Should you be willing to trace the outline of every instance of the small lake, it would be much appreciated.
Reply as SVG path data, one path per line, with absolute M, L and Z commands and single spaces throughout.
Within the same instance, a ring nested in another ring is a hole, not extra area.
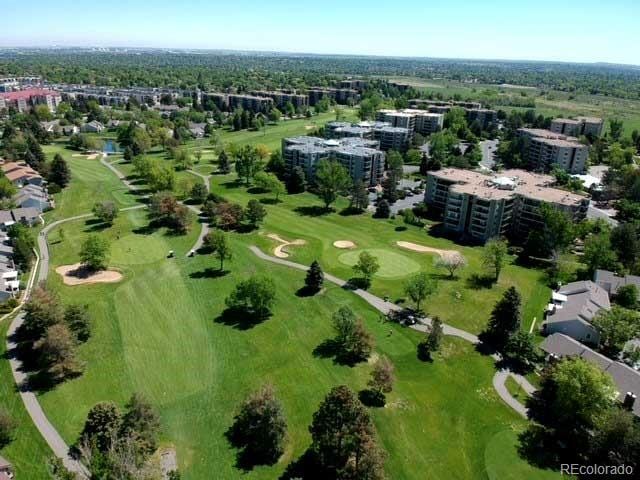
M 112 140 L 106 140 L 104 143 L 103 152 L 109 155 L 110 154 L 114 154 L 122 152 L 122 150 L 118 143 Z

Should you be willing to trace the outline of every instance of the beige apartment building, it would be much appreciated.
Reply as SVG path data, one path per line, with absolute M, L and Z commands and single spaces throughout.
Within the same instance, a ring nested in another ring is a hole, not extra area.
M 589 198 L 552 187 L 555 179 L 549 175 L 537 174 L 522 170 L 510 170 L 491 175 L 463 169 L 449 168 L 428 173 L 425 194 L 425 203 L 435 210 L 442 212 L 445 229 L 462 237 L 482 243 L 493 237 L 508 237 L 525 239 L 531 230 L 542 228 L 542 220 L 539 209 L 542 204 L 547 203 L 565 211 L 576 221 L 584 219 L 589 205 Z
M 529 128 L 519 128 L 518 135 L 528 140 L 525 152 L 525 159 L 532 170 L 545 172 L 549 172 L 555 165 L 571 174 L 581 174 L 586 172 L 589 153 L 589 147 L 579 142 L 577 138 L 553 132 L 548 130 Z
M 596 117 L 578 117 L 575 119 L 557 118 L 552 120 L 550 128 L 552 132 L 569 136 L 578 137 L 582 135 L 595 137 L 599 137 L 602 133 L 604 125 L 604 120 Z
M 376 121 L 390 123 L 392 127 L 405 128 L 410 131 L 412 136 L 416 133 L 426 136 L 439 131 L 443 128 L 444 114 L 428 112 L 424 110 L 413 109 L 393 110 L 383 109 L 376 112 Z

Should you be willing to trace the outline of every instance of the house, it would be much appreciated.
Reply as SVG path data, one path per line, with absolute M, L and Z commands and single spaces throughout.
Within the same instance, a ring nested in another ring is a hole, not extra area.
M 591 281 L 579 281 L 567 284 L 552 293 L 552 302 L 548 305 L 546 319 L 542 326 L 544 334 L 562 333 L 580 342 L 596 345 L 599 343 L 599 331 L 590 323 L 601 310 L 607 310 L 611 308 L 608 294 L 602 287 Z
M 191 122 L 190 124 L 189 122 L 189 130 L 191 134 L 194 138 L 203 138 L 205 134 L 205 131 L 206 123 L 195 123 Z
M 0 302 L 4 302 L 11 298 L 14 298 L 19 290 L 19 274 L 12 259 L 13 255 L 13 248 L 10 244 L 10 239 L 4 232 L 0 237 Z
M 56 134 L 60 132 L 61 131 L 60 120 L 55 120 L 51 121 L 44 121 L 40 122 L 40 124 L 44 130 L 48 133 Z
M 606 291 L 609 295 L 614 296 L 616 295 L 619 288 L 628 285 L 635 285 L 638 290 L 639 296 L 640 299 L 640 276 L 626 275 L 624 277 L 618 276 L 614 273 L 606 270 L 596 270 L 593 281 Z
M 620 362 L 614 361 L 587 347 L 569 336 L 559 333 L 554 333 L 546 338 L 539 347 L 552 358 L 575 357 L 579 357 L 596 366 L 602 371 L 611 375 L 618 391 L 618 400 L 622 402 L 625 407 L 631 411 L 637 416 L 640 416 L 640 402 L 636 401 L 637 397 L 640 393 L 640 373 L 632 368 Z
M 13 197 L 13 201 L 21 208 L 34 208 L 40 213 L 53 207 L 53 202 L 50 198 L 44 187 L 35 185 L 26 185 Z
M 0 456 L 0 480 L 9 480 L 14 478 L 13 465 L 8 461 L 4 457 Z
M 42 221 L 39 211 L 36 208 L 29 207 L 25 208 L 17 208 L 11 210 L 11 214 L 13 221 L 17 223 L 19 222 L 29 226 L 32 226 L 38 223 L 41 223 Z
M 42 185 L 44 182 L 43 178 L 40 174 L 25 163 L 9 162 L 4 162 L 0 167 L 3 172 L 5 177 L 13 184 L 21 189 L 25 185 Z
M 95 120 L 90 122 L 86 123 L 82 126 L 81 131 L 87 133 L 100 133 L 105 130 L 105 126 L 101 123 Z

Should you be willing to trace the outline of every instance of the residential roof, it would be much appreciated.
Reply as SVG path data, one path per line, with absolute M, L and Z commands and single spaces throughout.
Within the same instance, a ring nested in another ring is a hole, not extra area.
M 562 303 L 561 307 L 556 308 L 555 312 L 547 317 L 546 323 L 562 322 L 573 320 L 577 320 L 590 325 L 592 320 L 600 310 L 605 309 L 607 310 L 611 308 L 608 293 L 602 288 L 591 281 L 579 281 L 566 284 L 558 290 L 558 293 L 567 297 L 567 301 Z
M 27 89 L 19 91 L 8 92 L 4 93 L 0 93 L 0 98 L 5 98 L 3 99 L 13 101 L 20 100 L 26 100 L 32 97 L 37 96 L 45 96 L 50 95 L 55 96 L 59 96 L 59 93 L 51 90 L 45 89 L 40 89 L 35 88 L 31 89 Z
M 560 333 L 554 333 L 546 338 L 539 347 L 547 353 L 556 355 L 559 357 L 580 357 L 596 366 L 602 371 L 611 375 L 619 393 L 618 399 L 622 401 L 628 391 L 640 397 L 640 373 L 632 368 L 622 363 L 614 361 L 597 352 L 568 336 Z M 633 412 L 636 416 L 640 416 L 640 401 L 635 401 L 633 408 Z
M 16 180 L 20 179 L 24 177 L 31 178 L 41 178 L 41 175 L 35 170 L 27 165 L 28 164 L 13 162 L 6 162 L 0 166 L 6 177 L 12 182 Z
M 609 293 L 613 295 L 617 293 L 618 289 L 623 286 L 630 285 L 635 285 L 640 290 L 640 276 L 626 275 L 624 277 L 618 276 L 614 273 L 606 270 L 599 270 L 601 269 L 595 271 L 594 282 L 596 283 Z
M 429 175 L 455 184 L 450 187 L 451 192 L 473 195 L 483 199 L 492 200 L 499 200 L 509 198 L 518 195 L 540 201 L 550 202 L 561 205 L 572 206 L 578 205 L 587 200 L 584 196 L 551 187 L 555 183 L 555 179 L 549 175 L 539 174 L 521 170 L 506 170 L 497 175 L 493 173 L 488 174 L 480 172 L 455 168 L 447 168 L 441 170 L 429 172 Z M 511 180 L 507 186 L 505 179 Z
M 0 468 L 4 468 L 11 467 L 12 465 L 8 460 L 1 456 L 0 457 Z

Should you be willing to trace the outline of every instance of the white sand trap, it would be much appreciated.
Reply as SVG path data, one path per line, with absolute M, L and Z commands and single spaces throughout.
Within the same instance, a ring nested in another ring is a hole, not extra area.
M 112 270 L 106 270 L 94 272 L 90 272 L 84 268 L 80 262 L 72 265 L 65 265 L 57 267 L 55 271 L 62 276 L 64 284 L 72 286 L 87 284 L 104 283 L 115 283 L 122 280 L 123 276 L 120 272 Z
M 333 246 L 340 249 L 349 249 L 354 248 L 357 246 L 354 242 L 346 240 L 339 240 L 334 242 L 333 241 Z
M 311 130 L 315 128 L 315 126 L 313 125 L 306 125 L 305 128 L 305 130 Z
M 409 242 L 397 241 L 396 243 L 399 247 L 410 250 L 415 252 L 424 253 L 433 253 L 437 254 L 443 258 L 449 258 L 461 256 L 460 252 L 453 250 L 447 250 L 439 249 L 417 244 Z
M 274 255 L 279 258 L 288 258 L 289 254 L 284 249 L 289 246 L 298 246 L 305 245 L 306 241 L 301 239 L 297 239 L 292 241 L 288 241 L 283 239 L 276 234 L 268 234 L 267 236 L 272 239 L 280 243 L 274 250 Z
M 88 161 L 89 160 L 93 160 L 97 158 L 98 158 L 99 154 L 98 153 L 94 153 L 87 156 Z

